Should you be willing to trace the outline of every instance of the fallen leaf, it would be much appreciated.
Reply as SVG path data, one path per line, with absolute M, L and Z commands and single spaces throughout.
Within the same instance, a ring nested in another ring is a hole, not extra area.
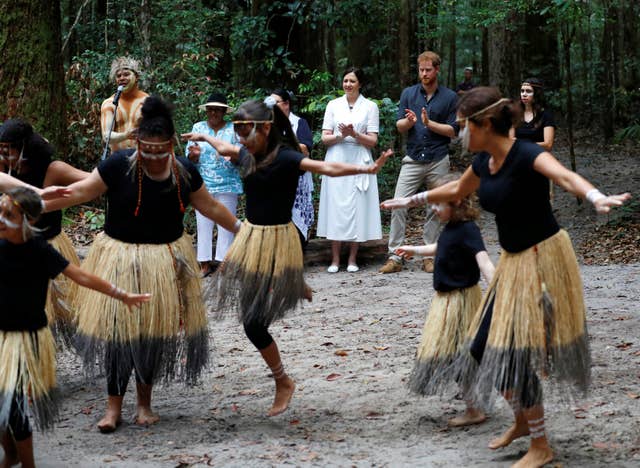
M 331 342 L 325 342 L 320 345 L 322 346 L 330 346 L 334 344 Z
M 348 356 L 348 354 L 347 350 L 341 349 L 334 351 L 334 353 L 335 355 L 340 356 Z
M 301 422 L 297 419 L 294 419 L 290 421 L 290 425 L 296 425 L 300 423 Z
M 376 419 L 382 416 L 382 414 L 374 411 L 368 413 L 367 414 L 365 417 L 367 419 Z
M 389 349 L 389 346 L 374 346 L 374 349 L 382 351 Z
M 623 350 L 625 350 L 632 346 L 633 343 L 631 342 L 624 342 L 614 346 L 617 348 Z
M 639 399 L 640 397 L 640 395 L 632 393 L 633 392 L 627 392 L 626 395 L 630 398 L 635 399 Z
M 95 407 L 95 405 L 91 405 L 91 406 L 81 408 L 81 413 L 86 415 L 90 415 Z
M 402 328 L 417 328 L 418 326 L 417 324 L 413 323 L 404 323 L 406 324 L 402 324 Z
M 244 396 L 249 395 L 254 395 L 258 393 L 258 390 L 256 389 L 247 389 L 239 392 L 238 395 Z
M 335 373 L 330 373 L 326 378 L 326 380 L 331 381 L 337 380 L 337 379 L 341 378 L 341 374 Z
M 231 410 L 235 412 L 237 412 L 239 410 L 239 406 L 235 404 L 232 404 L 231 406 Z

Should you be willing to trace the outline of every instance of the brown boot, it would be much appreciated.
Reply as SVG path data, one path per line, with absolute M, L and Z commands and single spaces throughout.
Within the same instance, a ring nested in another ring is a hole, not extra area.
M 387 261 L 378 271 L 381 273 L 385 274 L 399 272 L 403 269 L 402 264 L 390 258 Z
M 428 273 L 433 273 L 434 269 L 434 263 L 432 258 L 425 258 L 423 261 L 423 271 L 427 272 Z

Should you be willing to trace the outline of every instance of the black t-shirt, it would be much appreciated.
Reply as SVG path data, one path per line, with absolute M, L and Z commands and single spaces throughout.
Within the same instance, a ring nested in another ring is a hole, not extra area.
M 529 122 L 523 122 L 515 131 L 516 138 L 530 141 L 535 143 L 544 142 L 544 127 L 556 127 L 552 113 L 545 109 L 531 121 Z
M 172 242 L 180 238 L 183 232 L 183 222 L 184 214 L 181 212 L 176 184 L 172 183 L 171 176 L 163 181 L 155 181 L 146 176 L 143 171 L 141 192 L 142 196 L 138 216 L 134 215 L 138 199 L 138 176 L 135 170 L 130 171 L 129 157 L 135 150 L 122 150 L 114 153 L 98 165 L 98 172 L 108 188 L 107 192 L 108 204 L 104 230 L 110 237 L 129 243 L 137 243 L 160 244 Z M 197 191 L 202 185 L 203 181 L 196 167 L 188 159 L 179 157 L 178 160 L 186 170 L 189 180 L 181 176 L 180 183 L 181 198 L 185 207 L 188 206 L 191 192 Z
M 7 331 L 35 331 L 47 325 L 45 306 L 49 279 L 53 279 L 67 267 L 69 263 L 61 254 L 47 243 L 43 238 L 36 237 L 23 244 L 13 244 L 5 240 L 0 240 L 0 307 L 0 330 Z
M 475 156 L 472 165 L 473 171 L 481 179 L 478 194 L 481 205 L 486 210 L 495 214 L 500 244 L 506 251 L 514 253 L 522 251 L 550 237 L 558 231 L 559 227 L 553 215 L 549 199 L 549 181 L 545 176 L 534 170 L 533 165 L 536 157 L 545 151 L 539 145 L 521 140 L 515 140 L 513 145 L 499 171 L 492 176 L 489 171 L 490 154 L 481 152 Z
M 444 228 L 437 241 L 437 248 L 434 263 L 434 289 L 443 292 L 470 287 L 478 283 L 480 276 L 480 271 L 475 257 L 477 253 L 486 250 L 478 226 L 472 221 L 464 221 L 462 222 L 449 222 Z
M 291 212 L 295 198 L 299 176 L 304 172 L 300 170 L 300 163 L 304 157 L 301 153 L 281 146 L 275 158 L 267 167 L 261 167 L 243 179 L 246 198 L 246 215 L 249 222 L 258 225 L 270 225 L 285 224 L 291 221 Z

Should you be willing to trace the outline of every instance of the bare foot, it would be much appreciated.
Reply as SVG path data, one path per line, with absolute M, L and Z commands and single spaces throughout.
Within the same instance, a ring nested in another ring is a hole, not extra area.
M 135 424 L 143 426 L 146 426 L 154 424 L 160 420 L 159 416 L 152 411 L 150 407 L 142 407 L 138 406 L 137 412 L 135 420 Z
M 121 416 L 119 412 L 114 411 L 107 409 L 104 417 L 98 422 L 97 427 L 101 433 L 111 433 L 115 431 L 117 427 L 121 424 Z
M 448 422 L 448 427 L 460 427 L 477 424 L 483 423 L 487 418 L 485 414 L 480 410 L 468 408 L 463 415 L 452 418 Z
M 303 298 L 310 302 L 312 302 L 312 298 L 313 292 L 312 288 L 307 284 L 305 283 L 304 285 Z
M 504 447 L 508 446 L 510 443 L 518 438 L 525 436 L 529 434 L 529 430 L 527 424 L 519 425 L 516 423 L 507 430 L 504 434 L 499 437 L 494 439 L 489 443 L 488 447 L 493 450 Z
M 542 467 L 546 464 L 551 462 L 554 457 L 553 451 L 548 447 L 542 448 L 534 447 L 530 447 L 526 455 L 513 465 L 512 464 L 512 468 L 537 468 Z
M 268 416 L 276 416 L 286 411 L 290 402 L 295 389 L 295 382 L 290 377 L 286 376 L 285 377 L 276 381 L 276 392 L 272 408 L 268 411 Z

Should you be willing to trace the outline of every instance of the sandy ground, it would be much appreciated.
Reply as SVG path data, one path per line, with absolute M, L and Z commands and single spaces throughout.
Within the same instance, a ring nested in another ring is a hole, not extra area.
M 173 385 L 155 389 L 154 406 L 163 419 L 153 427 L 139 427 L 130 423 L 135 403 L 133 391 L 126 396 L 123 426 L 114 434 L 100 435 L 95 427 L 105 405 L 105 381 L 85 382 L 79 362 L 69 354 L 60 355 L 59 381 L 65 396 L 60 422 L 53 433 L 34 435 L 37 461 L 41 467 L 94 466 L 121 467 L 248 466 L 333 466 L 508 467 L 526 452 L 528 444 L 526 437 L 495 453 L 486 447 L 489 440 L 509 427 L 513 417 L 502 400 L 484 425 L 454 430 L 447 429 L 446 421 L 465 407 L 453 394 L 443 398 L 422 398 L 409 394 L 405 386 L 432 293 L 432 275 L 420 271 L 417 261 L 396 275 L 377 275 L 378 264 L 363 265 L 361 272 L 328 275 L 321 266 L 309 267 L 307 277 L 315 292 L 314 301 L 293 313 L 270 329 L 281 347 L 285 367 L 299 386 L 288 412 L 272 419 L 265 416 L 273 398 L 273 384 L 269 372 L 233 317 L 209 324 L 215 347 L 212 366 L 196 387 Z M 599 467 L 640 467 L 640 262 L 626 265 L 582 266 L 593 362 L 593 384 L 589 398 L 568 408 L 550 397 L 546 401 L 547 429 L 557 457 L 551 466 Z M 602 167 L 595 156 L 579 161 L 589 177 L 596 180 L 604 190 L 638 190 L 639 158 L 613 153 L 606 157 L 618 163 Z M 559 220 L 576 240 L 583 238 L 597 220 L 588 206 L 576 207 L 572 197 L 561 193 L 556 202 Z M 497 260 L 497 242 L 492 220 L 485 214 L 480 224 L 492 259 Z
M 59 373 L 65 397 L 61 421 L 53 434 L 36 434 L 35 448 L 40 466 L 112 466 L 116 467 L 239 466 L 509 466 L 527 450 L 526 438 L 496 453 L 486 448 L 487 441 L 510 425 L 511 414 L 502 401 L 486 424 L 456 431 L 446 428 L 446 420 L 465 407 L 453 394 L 445 398 L 420 398 L 407 393 L 406 383 L 432 291 L 432 276 L 419 270 L 417 262 L 397 275 L 378 275 L 373 264 L 356 273 L 326 274 L 320 266 L 308 269 L 308 280 L 315 290 L 314 301 L 271 328 L 281 347 L 285 366 L 299 386 L 288 412 L 272 419 L 265 416 L 272 399 L 273 383 L 265 366 L 232 317 L 209 325 L 215 342 L 215 363 L 196 388 L 176 385 L 156 389 L 154 404 L 163 420 L 153 427 L 142 428 L 126 422 L 114 435 L 100 435 L 94 427 L 104 407 L 104 382 L 87 383 L 81 377 L 80 364 L 69 356 L 62 356 Z M 572 408 L 547 400 L 547 425 L 556 454 L 556 466 L 640 466 L 640 313 L 640 264 L 583 267 L 593 361 L 593 385 L 590 397 Z M 127 394 L 125 421 L 133 415 L 133 393 Z

